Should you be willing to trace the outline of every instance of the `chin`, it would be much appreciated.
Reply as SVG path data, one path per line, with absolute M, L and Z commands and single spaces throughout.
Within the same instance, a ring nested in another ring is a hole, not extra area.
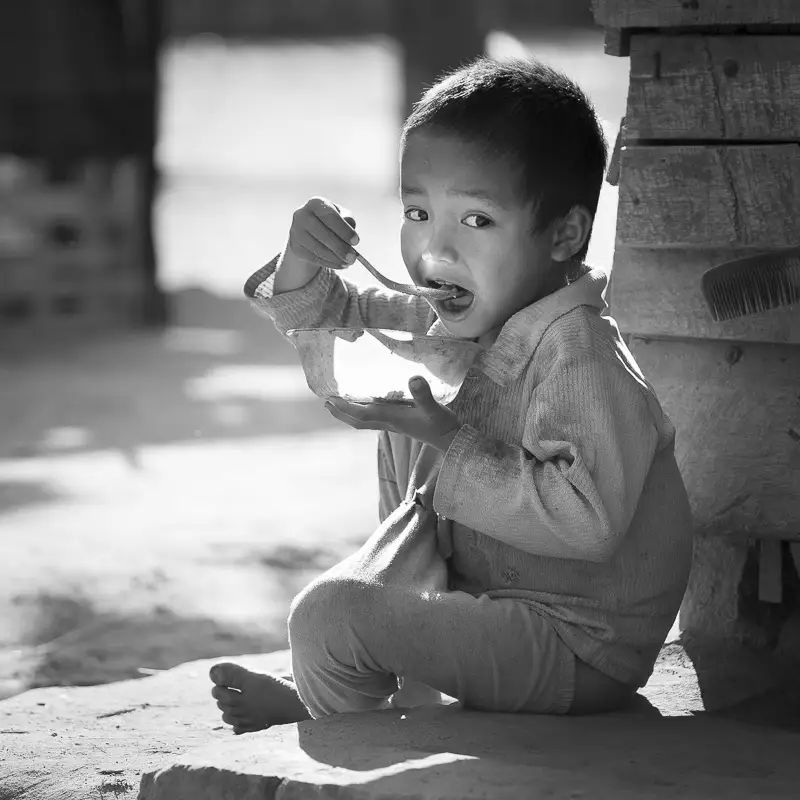
M 439 318 L 442 324 L 451 335 L 457 338 L 473 340 L 482 336 L 490 330 L 484 325 L 476 324 L 470 320 L 458 321 L 447 320 Z

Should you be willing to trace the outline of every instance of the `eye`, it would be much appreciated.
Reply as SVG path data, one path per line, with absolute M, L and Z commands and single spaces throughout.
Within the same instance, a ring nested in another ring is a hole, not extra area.
M 409 208 L 404 211 L 404 217 L 410 221 L 419 222 L 426 221 L 428 218 L 427 212 L 421 209 L 417 208 Z
M 483 228 L 491 226 L 494 224 L 492 220 L 484 215 L 475 213 L 477 214 L 471 214 L 465 217 L 462 222 L 469 227 L 478 228 Z

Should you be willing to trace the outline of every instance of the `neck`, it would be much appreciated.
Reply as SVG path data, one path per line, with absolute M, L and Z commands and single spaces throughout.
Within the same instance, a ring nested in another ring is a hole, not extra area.
M 484 347 L 485 349 L 489 349 L 496 341 L 502 328 L 502 324 L 491 329 L 483 334 L 477 339 L 477 343 Z
M 564 272 L 562 267 L 562 271 L 554 271 L 551 275 L 550 279 L 524 308 L 565 287 L 569 284 L 568 276 Z M 491 347 L 497 339 L 505 323 L 494 327 L 477 338 L 477 343 L 487 349 Z M 578 277 L 589 271 L 589 268 L 582 264 L 576 276 Z

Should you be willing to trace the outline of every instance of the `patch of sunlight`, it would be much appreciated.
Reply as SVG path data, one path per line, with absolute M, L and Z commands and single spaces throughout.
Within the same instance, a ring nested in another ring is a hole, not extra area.
M 673 622 L 672 626 L 668 634 L 666 639 L 666 643 L 670 643 L 679 640 L 681 636 L 680 619 L 679 614 Z
M 348 775 L 348 779 L 354 783 L 366 784 L 379 778 L 398 774 L 407 773 L 411 770 L 423 770 L 466 761 L 480 761 L 479 757 L 467 754 L 446 752 L 425 755 L 418 758 L 408 757 L 402 761 L 391 765 Z M 404 714 L 400 717 L 401 722 L 408 720 L 408 715 Z
M 510 59 L 524 59 L 529 55 L 527 46 L 517 37 L 507 31 L 499 30 L 493 30 L 487 35 L 485 44 L 486 54 L 491 57 L 499 60 Z
M 304 174 L 315 176 L 317 181 L 344 176 L 359 183 L 382 186 L 392 178 L 396 163 L 397 113 L 402 77 L 399 47 L 386 37 L 362 37 L 348 41 L 323 42 L 306 40 L 250 44 L 205 39 L 167 43 L 161 54 L 162 100 L 158 160 L 167 174 L 236 176 L 249 181 L 261 179 L 291 183 Z M 341 102 L 342 86 L 347 86 L 347 102 Z
M 41 440 L 41 447 L 47 450 L 66 450 L 79 448 L 87 446 L 91 440 L 90 432 L 84 428 L 78 427 L 65 427 L 54 427 L 46 431 Z
M 212 417 L 222 426 L 231 428 L 236 427 L 244 427 L 250 419 L 250 415 L 247 408 L 238 403 L 224 402 L 215 405 L 212 410 Z
M 237 365 L 215 367 L 201 377 L 189 380 L 185 385 L 186 396 L 195 401 L 215 402 L 245 397 L 263 400 L 277 400 L 316 399 L 308 387 L 302 367 L 295 365 Z
M 172 351 L 214 355 L 232 355 L 242 350 L 243 336 L 235 330 L 188 327 L 174 327 L 167 330 L 164 335 L 164 342 L 167 349 Z

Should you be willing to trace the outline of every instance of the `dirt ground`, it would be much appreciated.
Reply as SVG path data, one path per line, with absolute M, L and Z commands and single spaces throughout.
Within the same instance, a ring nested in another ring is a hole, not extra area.
M 676 658 L 679 648 L 672 648 L 671 669 L 660 663 L 648 688 L 624 711 L 600 717 L 568 718 L 482 714 L 478 718 L 463 710 L 444 717 L 434 708 L 372 714 L 344 715 L 236 738 L 221 721 L 208 693 L 210 660 L 191 662 L 149 678 L 93 687 L 50 688 L 31 691 L 0 703 L 0 785 L 3 798 L 94 800 L 136 796 L 137 789 L 160 784 L 160 792 L 143 791 L 141 797 L 244 797 L 238 775 L 247 774 L 247 787 L 264 774 L 290 777 L 304 788 L 291 796 L 496 797 L 528 796 L 535 785 L 539 796 L 566 798 L 584 797 L 745 798 L 794 798 L 797 792 L 796 735 L 708 717 L 702 710 L 702 699 L 690 660 Z M 281 672 L 289 666 L 287 651 L 239 659 L 249 668 Z M 393 764 L 396 784 L 389 793 L 382 769 Z M 257 796 L 272 797 L 276 781 L 269 782 Z M 173 768 L 171 777 L 163 774 L 176 764 L 192 764 L 192 769 Z M 474 789 L 492 783 L 489 794 Z M 351 783 L 350 791 L 330 787 Z
M 281 245 L 292 204 L 318 192 L 353 203 L 375 263 L 402 278 L 390 261 L 397 245 L 385 232 L 396 219 L 388 166 L 381 173 L 375 166 L 394 159 L 391 81 L 397 61 L 373 45 L 334 49 L 308 46 L 241 51 L 217 43 L 205 54 L 181 47 L 165 55 L 166 102 L 162 156 L 169 169 L 157 215 L 165 284 L 172 292 L 172 326 L 164 332 L 101 332 L 75 341 L 9 346 L 0 336 L 0 699 L 40 686 L 97 684 L 150 675 L 189 660 L 286 648 L 285 618 L 291 598 L 307 581 L 362 543 L 378 520 L 374 433 L 348 430 L 327 414 L 306 386 L 292 348 L 239 297 L 246 271 Z M 800 705 L 783 668 L 764 656 L 690 644 L 667 646 L 661 660 L 676 710 L 704 705 L 716 710 L 749 703 L 751 718 L 786 726 L 800 719 Z M 586 41 L 538 43 L 528 49 L 571 72 L 594 96 L 611 139 L 624 107 L 626 64 L 602 55 L 602 35 Z M 613 246 L 616 194 L 604 185 L 592 261 L 608 267 Z M 346 126 L 341 110 L 317 84 L 319 77 L 359 88 L 358 125 Z M 309 127 L 305 98 L 268 78 L 287 68 L 315 89 L 314 112 L 328 122 Z M 262 133 L 277 113 L 286 123 L 283 137 L 267 147 Z M 257 172 L 272 184 L 232 183 L 232 176 L 250 175 L 258 158 Z M 266 87 L 272 92 L 269 104 L 253 98 Z M 365 131 L 363 145 L 350 142 L 354 130 Z M 287 147 L 306 136 L 287 162 Z M 343 166 L 337 152 L 350 153 Z
M 285 617 L 291 597 L 312 577 L 361 543 L 377 521 L 374 435 L 347 430 L 329 416 L 307 388 L 292 349 L 245 302 L 191 290 L 173 296 L 174 326 L 162 334 L 140 332 L 4 353 L 0 362 L 0 649 L 0 698 L 33 686 L 101 683 L 150 673 L 191 659 L 228 653 L 269 651 L 286 647 Z

